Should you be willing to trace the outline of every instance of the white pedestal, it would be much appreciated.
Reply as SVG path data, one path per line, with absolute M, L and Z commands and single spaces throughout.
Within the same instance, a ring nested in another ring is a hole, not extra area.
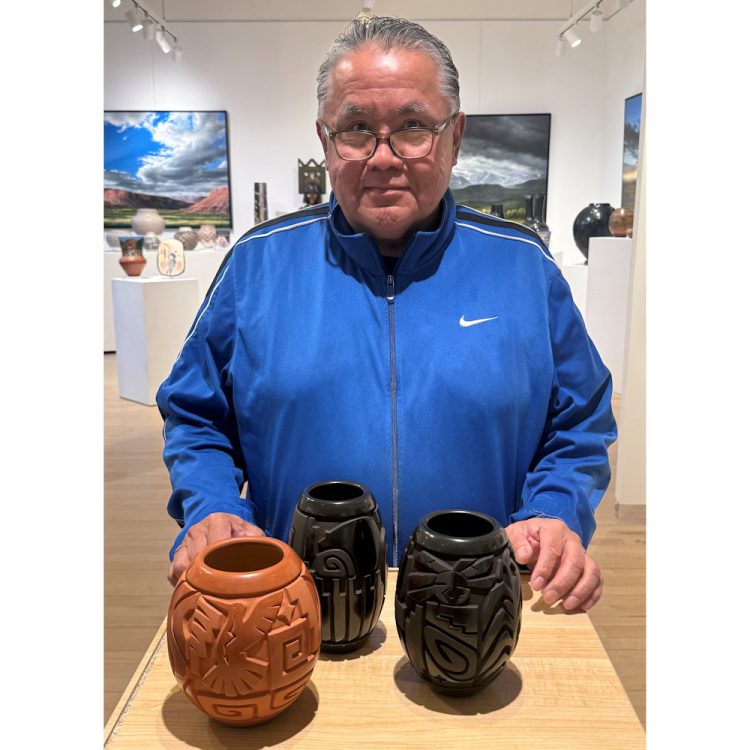
M 570 286 L 573 299 L 583 318 L 584 322 L 587 322 L 587 298 L 588 276 L 588 266 L 583 263 L 572 264 L 564 263 L 561 269 L 564 277 Z
M 198 279 L 188 277 L 168 278 L 160 277 L 114 278 L 111 282 L 116 346 L 119 393 L 121 397 L 149 405 L 154 405 L 156 391 L 169 374 L 200 305 Z
M 612 374 L 614 392 L 622 393 L 622 384 L 631 271 L 633 240 L 628 238 L 591 238 L 589 246 L 586 308 L 587 314 L 586 321 L 588 331 L 603 361 Z
M 129 278 L 119 265 L 119 259 L 122 253 L 118 250 L 105 250 L 103 264 L 103 337 L 104 351 L 115 351 L 116 345 L 113 317 L 112 286 L 111 281 L 115 278 Z M 198 293 L 201 300 L 204 298 L 228 250 L 224 247 L 219 249 L 186 251 L 185 255 L 186 269 L 183 275 L 196 278 L 198 282 Z M 143 255 L 147 258 L 147 263 L 140 278 L 158 276 L 157 261 L 157 253 L 153 251 L 145 251 Z

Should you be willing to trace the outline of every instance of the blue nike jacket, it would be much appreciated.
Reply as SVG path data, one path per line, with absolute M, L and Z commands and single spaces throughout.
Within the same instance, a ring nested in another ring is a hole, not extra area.
M 173 488 L 167 510 L 183 528 L 170 553 L 171 558 L 189 527 L 217 510 L 235 514 L 286 541 L 294 507 L 302 489 L 315 482 L 334 479 L 361 482 L 373 492 L 386 528 L 390 564 L 397 567 L 409 537 L 424 513 L 458 507 L 490 513 L 503 525 L 532 517 L 560 518 L 588 544 L 595 528 L 594 513 L 610 479 L 607 449 L 617 434 L 611 407 L 611 377 L 590 340 L 565 279 L 537 235 L 525 227 L 458 206 L 449 190 L 443 199 L 439 228 L 412 236 L 392 275 L 386 274 L 375 240 L 350 228 L 336 200 L 255 226 L 233 246 L 205 298 L 169 377 L 158 390 L 157 402 L 164 419 L 165 457 Z

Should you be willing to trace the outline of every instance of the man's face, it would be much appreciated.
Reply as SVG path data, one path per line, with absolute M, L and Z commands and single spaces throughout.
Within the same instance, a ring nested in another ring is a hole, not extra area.
M 434 141 L 431 152 L 424 158 L 403 160 L 394 154 L 386 141 L 379 141 L 375 154 L 368 161 L 345 161 L 340 158 L 318 121 L 318 133 L 324 149 L 332 189 L 349 223 L 355 231 L 371 233 L 378 240 L 396 243 L 416 231 L 432 228 L 437 219 L 440 200 L 447 189 L 452 167 L 456 162 L 466 116 L 462 112 Z M 328 96 L 321 119 L 333 131 L 363 128 L 382 136 L 406 127 L 432 127 L 442 124 L 453 112 L 448 101 L 439 89 L 437 64 L 423 52 L 400 49 L 385 51 L 371 43 L 342 58 L 332 72 Z

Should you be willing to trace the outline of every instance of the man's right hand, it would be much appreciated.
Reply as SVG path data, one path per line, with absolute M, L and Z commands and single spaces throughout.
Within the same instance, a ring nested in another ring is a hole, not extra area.
M 217 512 L 209 515 L 204 519 L 190 527 L 181 544 L 175 552 L 168 576 L 170 583 L 175 586 L 180 576 L 200 551 L 211 543 L 232 537 L 244 537 L 265 536 L 263 530 L 233 514 Z

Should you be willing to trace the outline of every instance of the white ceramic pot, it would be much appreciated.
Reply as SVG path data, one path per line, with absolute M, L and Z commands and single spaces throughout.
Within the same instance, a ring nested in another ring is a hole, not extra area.
M 148 232 L 152 232 L 158 236 L 165 230 L 165 221 L 158 213 L 156 209 L 140 208 L 136 212 L 131 222 L 133 229 L 137 234 L 145 236 Z

